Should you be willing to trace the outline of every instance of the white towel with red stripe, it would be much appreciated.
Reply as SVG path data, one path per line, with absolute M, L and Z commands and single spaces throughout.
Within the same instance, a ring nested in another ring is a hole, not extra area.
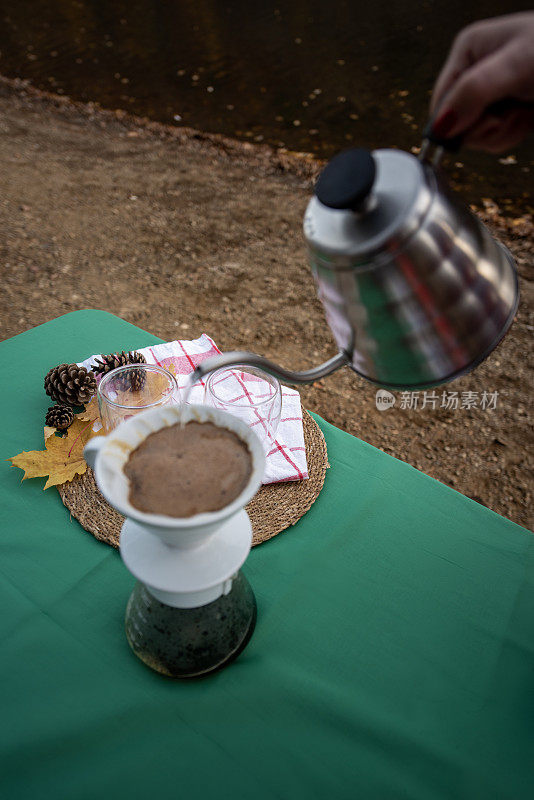
M 282 411 L 274 445 L 267 454 L 265 475 L 264 473 L 263 484 L 308 479 L 308 473 L 305 449 L 300 395 L 296 390 L 282 385 Z M 180 390 L 185 388 L 188 375 L 205 359 L 221 353 L 213 340 L 208 335 L 204 334 L 196 340 L 178 340 L 151 346 L 137 350 L 145 356 L 147 363 L 160 365 L 168 370 L 176 377 Z M 199 383 L 192 388 L 189 402 L 202 404 L 204 400 L 204 385 Z M 95 358 L 100 358 L 100 353 L 83 360 L 80 365 L 90 368 Z

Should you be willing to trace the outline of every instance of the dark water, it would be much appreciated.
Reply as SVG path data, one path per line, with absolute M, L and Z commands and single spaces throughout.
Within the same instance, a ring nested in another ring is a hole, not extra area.
M 503 0 L 436 0 L 395 2 L 383 0 L 287 0 L 272 3 L 259 0 L 9 0 L 0 0 L 0 73 L 27 78 L 37 87 L 86 101 L 93 100 L 108 108 L 121 108 L 168 123 L 228 134 L 249 141 L 266 142 L 327 157 L 347 146 L 397 146 L 407 150 L 420 144 L 420 132 L 426 121 L 429 94 L 456 31 L 472 20 L 529 8 L 528 2 L 511 5 Z M 490 196 L 501 203 L 526 206 L 534 166 L 532 146 L 524 145 L 503 165 L 496 156 L 463 152 L 450 165 L 451 175 L 471 202 Z

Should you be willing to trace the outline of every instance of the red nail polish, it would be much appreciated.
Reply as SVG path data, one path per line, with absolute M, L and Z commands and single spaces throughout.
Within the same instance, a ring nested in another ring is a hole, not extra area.
M 457 114 L 454 110 L 450 109 L 439 116 L 433 125 L 433 134 L 437 137 L 442 138 L 446 138 L 453 129 L 457 122 L 458 118 Z

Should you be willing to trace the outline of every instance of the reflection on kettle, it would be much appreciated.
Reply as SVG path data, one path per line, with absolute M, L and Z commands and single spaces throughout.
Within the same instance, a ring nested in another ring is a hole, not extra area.
M 475 368 L 496 347 L 512 323 L 518 304 L 518 283 L 514 262 L 508 250 L 493 238 L 483 224 L 453 196 L 431 162 L 398 150 L 369 151 L 357 149 L 338 154 L 322 171 L 305 215 L 304 230 L 311 268 L 326 315 L 340 353 L 319 367 L 305 372 L 288 371 L 252 353 L 227 353 L 205 361 L 195 370 L 196 379 L 219 367 L 252 363 L 290 383 L 308 383 L 326 375 L 345 364 L 367 380 L 384 387 L 410 389 L 430 387 L 450 381 Z

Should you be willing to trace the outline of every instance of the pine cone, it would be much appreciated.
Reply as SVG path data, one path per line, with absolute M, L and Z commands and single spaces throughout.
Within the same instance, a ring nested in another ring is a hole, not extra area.
M 130 354 L 123 351 L 120 353 L 114 353 L 107 355 L 103 355 L 99 358 L 102 360 L 95 359 L 95 362 L 91 365 L 93 370 L 96 375 L 104 375 L 113 370 L 121 366 L 123 366 L 129 363 L 128 358 Z
M 137 391 L 143 388 L 146 382 L 146 372 L 142 369 L 132 369 L 124 373 L 121 377 L 122 388 L 126 390 L 130 389 L 133 391 Z M 146 364 L 146 358 L 138 351 L 128 353 L 129 364 Z
M 71 407 L 67 405 L 61 405 L 60 404 L 49 407 L 46 415 L 45 422 L 47 426 L 55 427 L 58 430 L 66 430 L 72 423 L 74 419 L 74 413 Z
M 85 405 L 96 392 L 96 380 L 93 372 L 88 370 L 84 367 L 80 367 L 76 364 L 62 364 L 49 370 L 44 380 L 44 387 L 47 394 L 54 400 L 67 405 Z
M 103 375 L 121 366 L 125 366 L 131 364 L 137 364 L 146 363 L 145 357 L 140 353 L 136 351 L 131 351 L 127 353 L 123 351 L 120 353 L 115 353 L 101 356 L 100 362 L 98 358 L 92 366 L 95 373 Z M 142 388 L 146 381 L 146 373 L 142 370 L 130 370 L 117 377 L 118 389 L 136 391 Z

